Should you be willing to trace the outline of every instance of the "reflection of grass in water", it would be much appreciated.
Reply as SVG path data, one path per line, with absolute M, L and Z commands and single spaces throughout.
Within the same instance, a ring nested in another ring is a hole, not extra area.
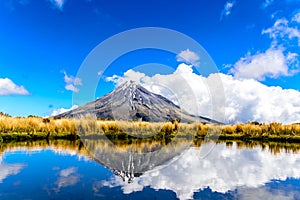
M 23 118 L 0 115 L 0 142 L 7 141 L 23 141 L 45 139 L 78 139 L 79 136 L 84 138 L 106 136 L 112 140 L 130 140 L 133 138 L 144 138 L 146 137 L 158 140 L 163 139 L 170 139 L 176 136 L 180 138 L 201 138 L 218 137 L 223 140 L 245 140 L 270 141 L 293 142 L 300 142 L 300 124 L 283 125 L 279 123 L 261 124 L 256 122 L 243 124 L 229 125 L 220 125 L 195 123 L 191 124 L 179 123 L 177 121 L 160 123 L 156 122 L 126 121 L 110 121 L 96 120 L 90 117 L 77 119 L 55 119 L 49 118 L 45 119 L 38 117 L 31 117 Z
M 99 148 L 103 151 L 109 153 L 122 152 L 134 149 L 137 151 L 135 152 L 143 153 L 157 150 L 159 148 L 166 148 L 170 151 L 188 144 L 189 144 L 200 149 L 202 145 L 207 143 L 200 139 L 194 139 L 191 144 L 190 140 L 183 139 L 179 139 L 175 142 L 170 145 L 166 141 L 160 140 L 156 140 L 158 141 L 148 139 L 127 141 L 121 140 L 114 141 L 113 145 L 109 140 L 99 139 L 97 140 L 92 140 L 88 142 L 89 146 L 85 146 L 81 140 L 44 140 L 30 141 L 12 142 L 2 143 L 0 146 L 0 157 L 3 152 L 23 149 L 24 150 L 36 150 L 51 149 L 58 153 L 63 153 L 69 152 L 72 154 L 76 153 L 76 154 L 81 156 L 85 156 L 92 159 L 90 152 Z M 218 144 L 226 143 L 227 148 L 231 148 L 235 143 L 238 149 L 245 149 L 262 148 L 263 150 L 267 150 L 271 153 L 276 154 L 281 152 L 296 153 L 300 152 L 300 143 L 267 142 L 255 141 L 244 141 L 236 140 L 238 141 L 226 140 L 219 140 Z
M 192 145 L 192 141 L 185 139 L 181 138 L 183 139 L 178 139 L 172 140 L 172 142 L 164 140 L 146 139 L 119 140 L 111 140 L 113 141 L 102 139 L 92 140 L 88 139 L 83 141 L 85 148 L 89 150 L 89 152 L 93 153 L 97 152 L 101 152 L 101 154 L 110 153 L 122 153 L 126 152 L 145 153 L 154 152 L 158 151 L 162 149 L 166 152 L 174 153 L 175 152 L 186 147 L 188 147 Z
M 57 152 L 58 153 L 64 153 L 66 150 L 70 152 L 75 152 L 79 155 L 88 155 L 86 150 L 83 146 L 81 141 L 79 140 L 72 140 L 74 141 L 68 140 L 39 140 L 35 141 L 31 141 L 7 142 L 1 144 L 0 147 L 0 154 L 6 151 L 23 150 L 36 150 L 34 151 L 46 149 L 51 149 Z
M 249 141 L 235 140 L 220 140 L 216 143 L 220 144 L 225 143 L 228 148 L 231 148 L 233 145 L 235 143 L 238 149 L 246 149 L 261 148 L 264 150 L 268 149 L 271 153 L 276 154 L 281 152 L 292 153 L 298 153 L 300 150 L 300 143 L 293 143 L 281 142 L 265 141 L 247 140 Z

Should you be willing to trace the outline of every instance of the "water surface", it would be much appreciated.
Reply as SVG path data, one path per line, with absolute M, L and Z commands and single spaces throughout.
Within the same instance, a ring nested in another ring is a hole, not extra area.
M 0 168 L 0 199 L 142 199 L 264 199 L 300 199 L 300 155 L 296 149 L 274 144 L 270 146 L 266 145 L 244 145 L 240 143 L 219 143 L 210 151 L 212 144 L 191 145 L 181 153 L 170 159 L 162 159 L 163 163 L 156 164 L 142 172 L 130 174 L 131 169 L 143 163 L 134 163 L 130 168 L 124 167 L 120 170 L 112 169 L 114 165 L 113 156 L 128 151 L 128 147 L 132 147 L 132 144 L 118 144 L 116 149 L 104 141 L 92 145 L 103 150 L 99 152 L 103 154 L 111 152 L 110 156 L 102 156 L 99 162 L 90 152 L 86 150 L 80 141 L 73 142 L 67 141 L 42 141 L 26 143 L 5 144 L 1 145 Z M 159 148 L 157 143 L 149 142 L 145 144 L 139 144 L 134 146 L 148 151 Z M 130 163 L 125 156 L 123 161 L 119 159 L 116 163 L 126 164 Z M 169 149 L 183 147 L 179 143 Z M 102 161 L 106 159 L 107 163 Z

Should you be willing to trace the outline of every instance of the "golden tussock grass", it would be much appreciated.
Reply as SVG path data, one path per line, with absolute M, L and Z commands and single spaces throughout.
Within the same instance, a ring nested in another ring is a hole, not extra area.
M 166 122 L 118 121 L 109 121 L 97 120 L 91 117 L 75 119 L 59 119 L 35 117 L 19 118 L 21 117 L 12 117 L 4 115 L 0 115 L 0 141 L 4 138 L 13 140 L 18 138 L 24 140 L 28 139 L 51 138 L 78 138 L 78 136 L 105 136 L 103 135 L 116 139 L 126 139 L 129 137 L 135 137 L 139 138 L 152 137 L 156 139 L 172 138 L 176 136 L 181 137 L 194 137 L 198 138 L 211 137 L 218 137 L 221 139 L 243 139 L 270 140 L 295 141 L 300 142 L 300 124 L 296 124 L 284 125 L 280 123 L 260 124 L 256 122 L 242 124 L 228 125 L 203 124 L 199 123 L 188 124 L 184 123 L 180 123 L 176 121 L 172 122 Z

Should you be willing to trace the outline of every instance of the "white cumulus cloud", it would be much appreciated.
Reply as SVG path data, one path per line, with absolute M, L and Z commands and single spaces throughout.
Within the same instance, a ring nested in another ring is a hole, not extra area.
M 298 54 L 289 52 L 285 55 L 283 48 L 276 48 L 272 47 L 265 51 L 266 52 L 258 53 L 252 55 L 249 53 L 244 57 L 235 63 L 234 67 L 230 71 L 235 77 L 240 78 L 252 78 L 258 80 L 263 80 L 267 77 L 274 78 L 281 76 L 288 76 L 297 73 L 297 70 L 293 69 L 298 65 L 297 60 Z M 289 67 L 294 65 L 294 68 L 289 69 Z
M 229 75 L 219 74 L 222 78 L 224 88 L 225 92 L 225 97 L 226 101 L 225 106 L 226 119 L 230 122 L 234 122 L 238 121 L 243 122 L 250 121 L 269 122 L 273 122 L 292 123 L 300 121 L 300 103 L 295 99 L 300 98 L 300 92 L 296 90 L 290 89 L 282 89 L 281 87 L 267 86 L 253 79 L 237 79 Z
M 236 2 L 237 1 L 234 0 L 226 2 L 225 6 L 224 4 L 224 9 L 222 10 L 220 20 L 222 20 L 224 16 L 226 16 L 230 15 L 233 7 L 236 3 Z
M 177 61 L 180 62 L 185 62 L 186 64 L 190 64 L 194 66 L 199 66 L 200 62 L 199 64 L 200 56 L 198 54 L 188 49 L 181 51 L 177 56 Z
M 78 87 L 75 86 L 79 86 L 82 85 L 82 80 L 80 78 L 67 75 L 68 74 L 64 71 L 63 70 L 64 76 L 64 80 L 66 84 L 65 87 L 65 89 L 70 91 L 77 92 L 79 91 Z
M 78 105 L 74 105 L 70 108 L 59 108 L 52 111 L 51 116 L 57 116 L 58 115 L 77 108 L 80 107 Z
M 20 86 L 16 85 L 13 81 L 8 78 L 0 78 L 0 96 L 17 95 L 28 95 L 29 93 L 25 88 L 24 86 Z
M 247 55 L 238 60 L 233 66 L 234 67 L 228 72 L 232 74 L 237 78 L 252 78 L 261 81 L 265 80 L 265 78 L 277 78 L 281 76 L 292 76 L 300 71 L 299 58 L 298 60 L 299 55 L 290 47 L 296 46 L 300 46 L 300 32 L 297 26 L 291 21 L 297 21 L 298 13 L 290 20 L 283 18 L 277 19 L 272 27 L 263 30 L 262 33 L 263 35 L 267 35 L 272 41 L 270 48 L 263 52 L 258 52 L 252 55 L 252 54 L 248 52 Z
M 300 122 L 300 102 L 297 100 L 300 99 L 300 92 L 292 89 L 283 89 L 280 87 L 268 86 L 253 79 L 237 78 L 233 76 L 220 73 L 212 74 L 207 77 L 195 74 L 192 69 L 192 65 L 188 65 L 181 63 L 174 73 L 166 75 L 157 74 L 153 76 L 148 76 L 142 73 L 132 70 L 126 71 L 122 77 L 114 76 L 113 80 L 119 84 L 127 80 L 134 80 L 139 83 L 147 89 L 153 92 L 164 96 L 180 106 L 183 109 L 192 114 L 213 118 L 217 120 L 223 121 L 222 113 L 225 113 L 225 121 L 230 123 L 251 121 L 268 122 L 274 122 L 289 123 Z M 222 89 L 225 95 L 225 100 L 221 96 L 211 97 L 211 90 Z M 223 84 L 223 88 L 214 88 L 214 84 L 221 78 Z M 220 116 L 213 114 L 213 108 L 220 108 Z

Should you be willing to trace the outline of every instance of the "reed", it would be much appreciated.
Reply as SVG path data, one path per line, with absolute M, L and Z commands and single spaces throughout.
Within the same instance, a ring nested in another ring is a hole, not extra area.
M 257 140 L 270 141 L 293 142 L 300 142 L 300 123 L 285 125 L 278 123 L 262 124 L 255 122 L 250 122 L 243 124 L 225 125 L 221 125 L 194 123 L 193 124 L 179 123 L 178 121 L 168 122 L 156 122 L 128 121 L 112 121 L 98 120 L 92 117 L 69 119 L 61 118 L 63 119 L 43 118 L 34 116 L 26 117 L 12 117 L 8 115 L 0 115 L 0 142 L 15 140 L 21 141 L 28 140 L 34 140 L 46 138 L 55 139 L 77 139 L 80 137 L 106 136 L 111 139 L 118 139 L 143 138 L 166 139 L 170 139 L 174 137 L 185 138 L 218 138 L 224 140 Z

